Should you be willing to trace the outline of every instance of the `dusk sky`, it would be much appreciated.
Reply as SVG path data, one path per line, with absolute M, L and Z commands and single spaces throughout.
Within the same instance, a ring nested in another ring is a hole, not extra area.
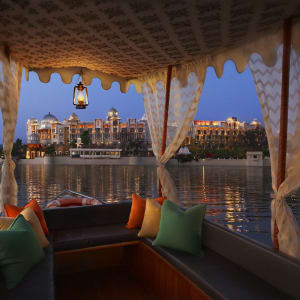
M 137 118 L 141 118 L 144 113 L 144 107 L 141 93 L 137 94 L 134 86 L 131 86 L 129 90 L 126 94 L 121 94 L 118 83 L 114 83 L 109 91 L 102 89 L 99 79 L 94 79 L 92 83 L 88 88 L 89 98 L 89 106 L 84 110 L 76 110 L 72 103 L 72 98 L 73 88 L 78 80 L 77 74 L 73 78 L 73 83 L 68 85 L 63 83 L 59 75 L 53 74 L 49 83 L 46 84 L 39 81 L 38 76 L 31 71 L 29 81 L 26 81 L 24 75 L 22 81 L 18 119 L 15 138 L 21 138 L 26 144 L 26 121 L 30 118 L 36 118 L 40 121 L 44 115 L 50 112 L 56 116 L 61 121 L 75 111 L 81 121 L 91 121 L 95 118 L 105 118 L 108 110 L 113 106 L 118 110 L 120 118 L 124 121 L 130 117 Z M 217 78 L 215 72 L 212 68 L 208 69 L 197 113 L 195 119 L 202 120 L 224 120 L 230 116 L 236 116 L 239 120 L 250 122 L 255 118 L 262 122 L 262 116 L 253 80 L 248 67 L 242 74 L 237 73 L 234 65 L 230 60 L 225 64 L 224 73 L 221 79 Z M 1 135 L 0 137 L 2 141 L 2 117 L 1 120 Z

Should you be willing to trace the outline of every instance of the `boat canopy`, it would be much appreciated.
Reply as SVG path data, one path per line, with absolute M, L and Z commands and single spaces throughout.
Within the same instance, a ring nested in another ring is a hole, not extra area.
M 172 201 L 178 201 L 175 186 L 164 165 L 176 152 L 183 142 L 194 119 L 200 98 L 207 67 L 212 66 L 218 76 L 222 76 L 224 63 L 228 60 L 234 61 L 238 72 L 242 72 L 248 64 L 253 76 L 264 118 L 270 151 L 274 199 L 272 203 L 272 231 L 279 230 L 278 239 L 281 251 L 300 259 L 300 229 L 290 209 L 284 200 L 288 194 L 300 187 L 300 25 L 300 4 L 298 0 L 183 0 L 179 1 L 173 0 L 108 0 L 81 1 L 67 0 L 26 0 L 18 1 L 2 0 L 0 4 L 0 81 L 0 102 L 3 118 L 3 150 L 5 157 L 2 169 L 0 192 L 0 203 L 17 203 L 17 186 L 14 176 L 14 163 L 11 158 L 17 115 L 23 67 L 28 75 L 32 71 L 36 72 L 42 82 L 49 82 L 52 73 L 59 73 L 64 83 L 71 83 L 74 74 L 81 74 L 84 84 L 89 85 L 94 78 L 100 78 L 103 89 L 109 89 L 114 81 L 119 82 L 121 91 L 125 93 L 132 82 L 138 91 L 142 93 L 154 153 L 159 164 L 158 175 L 164 194 Z
M 224 62 L 230 59 L 234 61 L 239 72 L 244 70 L 252 53 L 257 52 L 263 57 L 263 61 L 269 66 L 274 65 L 276 61 L 276 50 L 282 39 L 278 32 L 282 31 L 282 21 L 287 18 L 300 16 L 300 5 L 298 0 L 283 1 L 279 0 L 204 0 L 200 1 L 188 0 L 174 1 L 170 0 L 158 1 L 135 0 L 131 1 L 116 0 L 106 1 L 36 0 L 16 1 L 2 0 L 0 6 L 0 22 L 2 26 L 0 33 L 0 41 L 9 47 L 10 55 L 28 70 L 37 72 L 42 82 L 49 82 L 52 73 L 59 73 L 64 83 L 71 83 L 73 75 L 83 73 L 84 83 L 89 86 L 93 78 L 100 78 L 103 89 L 109 89 L 114 81 L 119 82 L 121 91 L 126 92 L 130 83 L 134 83 L 140 93 L 142 78 L 166 70 L 168 65 L 173 65 L 173 76 L 176 76 L 175 68 L 184 67 L 188 71 L 205 72 L 208 65 L 214 67 L 218 76 L 222 75 Z M 300 40 L 293 46 L 300 51 Z M 181 80 L 187 80 L 181 76 Z

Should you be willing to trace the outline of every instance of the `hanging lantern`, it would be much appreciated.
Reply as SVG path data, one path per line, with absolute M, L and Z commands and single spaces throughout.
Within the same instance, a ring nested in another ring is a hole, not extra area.
M 79 82 L 74 88 L 73 101 L 73 103 L 76 107 L 76 109 L 85 109 L 88 104 L 88 95 L 87 88 L 81 83 L 83 82 Z

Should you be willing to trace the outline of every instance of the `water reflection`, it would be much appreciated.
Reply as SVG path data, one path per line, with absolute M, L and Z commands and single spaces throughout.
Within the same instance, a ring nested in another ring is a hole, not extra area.
M 64 189 L 70 189 L 81 193 L 90 195 L 98 199 L 105 200 L 109 202 L 116 202 L 123 200 L 131 199 L 131 193 L 137 193 L 146 196 L 150 196 L 156 193 L 156 168 L 152 167 L 140 166 L 135 167 L 129 166 L 98 166 L 94 165 L 82 166 L 63 166 L 41 165 L 17 165 L 16 170 L 16 176 L 19 187 L 19 194 L 18 199 L 21 206 L 29 199 L 35 198 L 42 205 Z
M 270 168 L 224 167 L 179 167 L 175 166 L 168 168 L 177 188 L 179 199 L 183 206 L 189 207 L 202 202 L 207 203 L 207 218 L 225 226 L 233 230 L 270 244 L 270 205 L 272 189 L 271 182 Z M 42 205 L 64 189 L 69 189 L 92 196 L 100 200 L 105 200 L 109 202 L 117 202 L 123 200 L 131 199 L 131 194 L 136 193 L 145 197 L 157 196 L 157 180 L 156 167 L 148 166 L 110 166 L 88 165 L 83 166 L 23 165 L 16 165 L 16 175 L 19 188 L 19 202 L 21 206 L 29 199 L 35 198 Z M 288 201 L 299 221 L 300 217 L 299 192 L 289 197 Z

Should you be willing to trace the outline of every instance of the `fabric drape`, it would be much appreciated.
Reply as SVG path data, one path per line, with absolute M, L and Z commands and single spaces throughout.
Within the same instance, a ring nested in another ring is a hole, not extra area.
M 292 43 L 290 66 L 290 79 L 288 115 L 287 149 L 286 164 L 286 177 L 277 191 L 277 177 L 278 159 L 280 118 L 282 69 L 282 59 L 283 45 L 279 46 L 277 53 L 277 59 L 276 63 L 272 68 L 265 65 L 260 55 L 254 53 L 250 59 L 249 64 L 255 83 L 262 111 L 268 139 L 271 161 L 272 185 L 274 192 L 274 198 L 271 205 L 272 215 L 271 225 L 273 234 L 273 227 L 275 219 L 279 230 L 278 238 L 280 251 L 300 259 L 300 230 L 296 220 L 291 210 L 285 201 L 285 197 L 300 187 L 300 89 L 300 56 L 295 50 Z
M 280 250 L 289 255 L 300 258 L 300 230 L 291 210 L 285 201 L 285 197 L 300 187 L 300 91 L 300 38 L 300 20 L 294 20 L 292 39 L 292 47 L 290 69 L 289 111 L 288 126 L 287 161 L 286 178 L 277 191 L 276 185 L 277 179 L 278 149 L 281 93 L 282 43 L 282 29 L 233 49 L 215 56 L 205 56 L 200 60 L 192 63 L 174 67 L 171 89 L 170 105 L 167 136 L 167 147 L 164 155 L 160 156 L 165 95 L 165 89 L 166 71 L 143 78 L 139 78 L 139 82 L 143 82 L 142 91 L 147 118 L 153 146 L 153 151 L 160 165 L 158 169 L 158 176 L 165 186 L 162 187 L 163 193 L 169 198 L 173 197 L 177 201 L 171 179 L 167 171 L 163 166 L 177 150 L 183 141 L 194 118 L 203 85 L 205 71 L 208 66 L 213 66 L 219 78 L 222 74 L 224 62 L 230 58 L 235 62 L 238 72 L 243 72 L 248 62 L 250 67 L 255 83 L 263 115 L 269 145 L 271 160 L 272 184 L 275 196 L 272 205 L 272 225 L 276 221 L 279 228 L 279 237 Z M 260 54 L 251 54 L 256 52 Z
M 12 158 L 11 154 L 13 146 L 15 130 L 16 126 L 21 82 L 22 74 L 22 65 L 11 60 L 7 57 L 2 49 L 0 49 L 0 105 L 2 113 L 3 123 L 3 152 L 5 158 L 2 167 L 2 174 L 0 188 L 0 208 L 3 212 L 3 203 L 17 204 L 17 197 L 18 189 L 14 174 L 15 164 Z
M 197 109 L 200 97 L 204 79 L 204 74 L 200 78 L 194 73 L 189 73 L 187 80 L 186 85 L 182 87 L 180 80 L 176 77 L 172 79 L 171 83 L 167 129 L 166 149 L 161 157 L 162 136 L 164 119 L 164 109 L 166 92 L 165 87 L 166 74 L 164 72 L 158 76 L 150 78 L 144 83 L 142 91 L 147 120 L 151 137 L 153 152 L 159 164 L 158 173 L 158 177 L 162 185 L 162 191 L 164 196 L 168 197 L 171 201 L 178 202 L 178 200 L 175 186 L 167 170 L 164 166 L 167 162 L 175 153 L 183 142 L 186 137 L 194 119 Z M 178 70 L 175 76 L 181 76 Z

